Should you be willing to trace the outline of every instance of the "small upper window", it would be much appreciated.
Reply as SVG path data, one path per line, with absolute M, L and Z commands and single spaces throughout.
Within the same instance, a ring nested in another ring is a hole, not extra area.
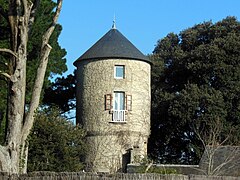
M 114 75 L 114 77 L 117 79 L 124 79 L 125 67 L 126 66 L 120 65 L 115 65 L 114 72 L 115 70 Z

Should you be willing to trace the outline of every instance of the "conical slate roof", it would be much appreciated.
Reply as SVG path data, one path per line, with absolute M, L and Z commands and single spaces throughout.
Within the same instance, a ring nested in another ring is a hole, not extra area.
M 133 44 L 116 29 L 114 27 L 110 30 L 100 39 L 89 49 L 81 56 L 74 62 L 75 67 L 78 61 L 94 59 L 102 59 L 115 58 L 132 59 L 144 61 L 151 63 L 149 59 L 138 50 Z

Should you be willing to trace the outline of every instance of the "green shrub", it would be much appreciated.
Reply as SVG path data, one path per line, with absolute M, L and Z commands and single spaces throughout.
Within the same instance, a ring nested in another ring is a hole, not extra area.
M 148 169 L 147 172 L 146 172 L 147 166 L 145 165 L 141 165 L 135 168 L 135 173 L 151 173 L 164 174 L 179 174 L 176 169 L 166 168 L 153 166 Z

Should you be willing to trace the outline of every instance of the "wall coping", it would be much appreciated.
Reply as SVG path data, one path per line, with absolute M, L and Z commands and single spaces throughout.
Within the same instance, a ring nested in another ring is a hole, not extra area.
M 197 168 L 200 166 L 198 165 L 191 165 L 177 164 L 154 164 L 151 166 L 162 167 L 192 167 Z M 136 163 L 130 163 L 132 164 L 128 164 L 128 166 L 139 166 L 142 164 Z

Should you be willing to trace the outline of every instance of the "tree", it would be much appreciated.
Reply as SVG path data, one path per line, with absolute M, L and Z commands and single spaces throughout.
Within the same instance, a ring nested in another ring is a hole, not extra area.
M 34 82 L 34 78 L 36 75 L 37 68 L 39 64 L 39 58 L 40 54 L 42 37 L 46 30 L 51 24 L 52 19 L 54 14 L 53 11 L 56 5 L 52 0 L 41 0 L 35 15 L 35 21 L 33 25 L 29 34 L 28 51 L 28 55 L 29 59 L 27 62 L 27 86 L 26 99 L 28 103 L 31 98 L 32 89 Z M 51 83 L 49 79 L 53 77 L 54 74 L 60 75 L 67 70 L 66 61 L 65 57 L 66 53 L 65 49 L 61 48 L 58 42 L 58 38 L 62 30 L 62 25 L 56 24 L 55 28 L 49 40 L 52 47 L 52 49 L 49 55 L 48 65 L 46 70 L 44 82 L 43 86 L 43 90 L 49 87 Z M 44 90 L 43 92 L 42 94 L 44 94 Z
M 240 90 L 240 34 L 239 30 L 240 24 L 235 17 L 228 17 L 214 24 L 211 21 L 198 24 L 183 31 L 179 34 L 170 33 L 166 37 L 159 41 L 151 57 L 153 60 L 152 85 L 152 114 L 151 125 L 152 129 L 149 146 L 149 151 L 152 157 L 157 161 L 163 163 L 179 163 L 194 164 L 198 163 L 204 148 L 202 143 L 193 129 L 192 124 L 199 123 L 209 123 L 217 118 L 227 126 L 231 125 L 240 126 L 240 100 L 239 96 Z M 239 133 L 234 135 L 239 139 Z
M 33 23 L 29 33 L 28 52 L 27 70 L 26 89 L 26 103 L 29 104 L 31 97 L 32 89 L 34 81 L 36 75 L 37 67 L 39 64 L 39 59 L 41 47 L 41 43 L 42 37 L 44 33 L 51 23 L 52 18 L 54 14 L 53 11 L 56 5 L 52 0 L 41 0 L 38 6 L 35 16 L 34 25 Z M 58 43 L 58 38 L 60 34 L 62 29 L 61 25 L 57 24 L 51 36 L 52 37 L 48 40 L 52 47 L 49 57 L 48 64 L 45 75 L 42 97 L 46 88 L 48 89 L 51 84 L 50 79 L 56 74 L 61 74 L 67 70 L 65 57 L 66 53 L 65 49 L 62 49 Z M 0 90 L 0 124 L 2 125 L 1 136 L 1 144 L 3 143 L 5 131 L 4 128 L 6 120 L 7 92 L 7 82 L 5 78 L 0 76 L 0 86 L 2 87 Z M 11 32 L 6 20 L 0 13 L 0 47 L 8 47 L 9 39 L 9 35 Z M 1 61 L 0 66 L 0 70 L 7 70 L 3 63 L 7 63 L 8 55 L 4 54 L 0 54 Z M 1 6 L 5 7 L 5 12 L 7 9 L 7 2 L 1 1 Z
M 6 86 L 6 82 L 5 81 L 0 79 L 0 86 L 2 87 L 0 90 L 0 98 L 1 96 L 0 101 L 0 144 L 2 144 L 4 140 L 5 134 L 6 117 L 5 117 L 6 115 L 5 110 L 6 112 L 7 95 L 6 97 L 7 93 L 7 88 L 3 88 L 4 87 Z
M 8 3 L 8 7 L 7 12 L 3 12 L 5 8 L 1 7 L 1 13 L 8 23 L 8 27 L 11 31 L 10 36 L 10 42 L 8 46 L 0 49 L 0 52 L 8 54 L 9 58 L 7 63 L 3 62 L 7 66 L 6 71 L 1 70 L 0 73 L 8 81 L 8 96 L 7 131 L 4 146 L 0 146 L 0 157 L 1 171 L 12 173 L 21 173 L 26 172 L 28 152 L 28 145 L 27 138 L 33 125 L 35 113 L 39 104 L 41 92 L 47 67 L 49 54 L 52 48 L 49 43 L 49 40 L 56 26 L 56 23 L 60 13 L 62 4 L 62 0 L 58 0 L 56 4 L 56 9 L 53 15 L 52 21 L 48 28 L 42 36 L 42 43 L 40 52 L 36 78 L 32 90 L 32 95 L 29 104 L 26 104 L 26 80 L 28 56 L 28 51 L 29 33 L 35 21 L 35 17 L 38 6 L 40 2 L 39 0 L 34 1 L 24 0 L 10 0 Z
M 237 168 L 239 166 L 240 150 L 240 146 L 236 146 L 236 144 L 239 145 L 239 139 L 234 137 L 230 134 L 235 134 L 239 132 L 239 129 L 231 125 L 226 127 L 224 122 L 221 121 L 219 117 L 215 117 L 217 118 L 210 121 L 206 121 L 203 123 L 197 123 L 193 124 L 194 131 L 199 139 L 202 143 L 204 148 L 204 153 L 201 159 L 200 164 L 198 170 L 202 172 L 206 175 L 221 175 L 232 174 L 232 170 Z
M 36 77 L 37 67 L 39 63 L 39 59 L 41 48 L 41 42 L 43 34 L 49 26 L 51 21 L 54 14 L 53 11 L 56 5 L 52 0 L 41 0 L 38 6 L 35 17 L 35 21 L 31 28 L 28 40 L 29 40 L 27 48 L 28 48 L 27 74 L 26 85 L 26 104 L 29 104 L 31 97 L 32 89 L 35 77 Z M 57 23 L 49 42 L 53 48 L 50 53 L 49 59 L 44 81 L 43 90 L 50 86 L 50 78 L 55 74 L 60 74 L 67 70 L 66 65 L 66 60 L 64 57 L 66 53 L 65 49 L 62 49 L 58 43 L 58 38 L 60 34 L 62 27 Z M 3 15 L 3 11 L 7 11 L 7 1 L 0 1 L 1 6 L 5 8 L 1 10 L 2 14 L 0 12 L 0 47 L 5 48 L 9 48 L 9 42 L 11 30 L 9 29 L 7 18 L 5 19 Z M 0 123 L 4 128 L 6 120 L 7 100 L 7 92 L 8 86 L 7 79 L 0 75 L 0 87 L 1 85 L 0 94 Z M 1 53 L 0 56 L 0 71 L 7 71 L 8 69 L 6 65 L 8 63 L 9 55 Z M 1 144 L 3 144 L 5 131 L 3 128 L 0 133 L 1 133 Z
M 76 80 L 75 75 L 69 74 L 66 78 L 64 77 L 58 78 L 54 81 L 56 82 L 51 83 L 51 86 L 45 90 L 44 96 L 43 99 L 43 104 L 52 107 L 56 106 L 61 110 L 61 114 L 71 114 L 71 111 L 75 109 L 76 107 L 76 94 L 75 96 L 76 88 Z
M 49 108 L 42 111 L 37 114 L 35 123 L 29 138 L 29 150 L 28 167 L 28 171 L 52 171 L 63 172 L 67 171 L 72 172 L 76 172 L 82 170 L 83 167 L 82 160 L 86 147 L 84 140 L 85 133 L 80 126 L 76 126 L 71 122 L 64 118 L 59 115 L 60 113 L 58 109 L 49 109 Z
M 1 144 L 3 143 L 5 134 L 4 132 L 5 132 L 6 112 L 7 96 L 7 79 L 2 76 L 0 76 L 0 118 L 0 140 Z M 6 9 L 7 9 L 7 3 L 3 1 L 0 1 L 1 6 L 0 11 L 0 48 L 7 47 L 8 47 L 9 33 L 8 33 L 10 30 L 7 25 L 7 21 L 4 19 L 6 18 L 5 13 L 2 12 Z M 7 63 L 5 59 L 3 54 L 0 53 L 0 71 L 7 70 L 6 63 Z

